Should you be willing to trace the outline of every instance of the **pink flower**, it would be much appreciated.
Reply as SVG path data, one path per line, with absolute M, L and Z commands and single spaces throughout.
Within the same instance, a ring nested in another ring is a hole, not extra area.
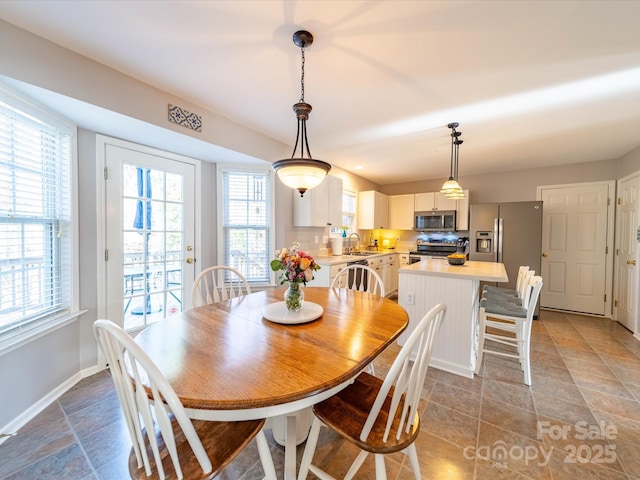
M 313 272 L 321 267 L 315 263 L 313 257 L 304 252 L 299 250 L 299 243 L 295 242 L 290 249 L 285 248 L 276 251 L 276 258 L 270 262 L 270 266 L 273 271 L 283 271 L 280 275 L 280 283 L 282 284 L 287 281 L 292 282 L 305 283 L 314 279 Z

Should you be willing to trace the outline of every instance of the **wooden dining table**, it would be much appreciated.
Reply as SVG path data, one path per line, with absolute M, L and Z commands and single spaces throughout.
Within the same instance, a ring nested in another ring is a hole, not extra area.
M 410 321 L 407 312 L 395 302 L 380 296 L 354 290 L 319 287 L 305 287 L 305 301 L 323 307 L 320 318 L 300 324 L 283 324 L 263 318 L 263 308 L 283 299 L 284 288 L 269 289 L 233 299 L 191 309 L 174 315 L 145 329 L 135 339 L 166 377 L 192 418 L 196 419 L 226 421 L 266 418 L 283 422 L 285 454 L 284 479 L 295 479 L 296 469 L 295 446 L 300 440 L 296 434 L 298 413 L 331 396 L 344 388 L 404 331 Z

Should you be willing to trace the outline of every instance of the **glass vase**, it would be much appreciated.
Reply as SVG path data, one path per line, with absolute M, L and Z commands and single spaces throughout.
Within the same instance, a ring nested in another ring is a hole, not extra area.
M 297 282 L 289 282 L 288 287 L 284 294 L 284 299 L 286 307 L 290 311 L 298 311 L 302 308 L 304 301 L 304 294 L 301 283 Z

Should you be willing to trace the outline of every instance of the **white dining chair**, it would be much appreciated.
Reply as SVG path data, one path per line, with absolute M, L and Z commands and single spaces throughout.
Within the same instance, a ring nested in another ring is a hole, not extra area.
M 354 264 L 348 266 L 340 271 L 334 278 L 331 284 L 331 288 L 345 288 L 363 291 L 385 297 L 385 286 L 379 274 L 373 269 L 365 265 Z
M 490 303 L 511 303 L 520 306 L 527 304 L 529 295 L 531 290 L 529 287 L 530 278 L 535 275 L 535 270 L 526 270 L 517 281 L 517 290 L 507 290 L 503 291 L 497 290 L 484 290 L 481 301 L 481 306 L 485 306 Z
M 384 455 L 402 451 L 408 455 L 414 476 L 417 480 L 421 479 L 419 463 L 414 443 L 420 431 L 420 419 L 419 415 L 420 401 L 434 340 L 446 313 L 446 305 L 438 304 L 429 311 L 417 325 L 398 354 L 384 380 L 362 371 L 353 383 L 335 395 L 313 406 L 314 419 L 301 462 L 298 480 L 306 479 L 309 471 L 321 479 L 333 479 L 312 462 L 321 428 L 328 427 L 361 450 L 345 476 L 345 480 L 353 478 L 369 454 L 375 454 L 376 480 L 387 479 Z M 411 361 L 412 353 L 416 357 Z
M 519 266 L 518 274 L 516 280 L 516 284 L 514 289 L 500 287 L 493 285 L 485 285 L 483 288 L 483 295 L 489 293 L 494 293 L 504 295 L 518 296 L 521 288 L 523 284 L 526 272 L 528 272 L 530 267 L 525 265 Z
M 348 266 L 340 271 L 334 278 L 331 283 L 331 288 L 345 288 L 362 291 L 383 297 L 385 296 L 385 289 L 383 281 L 377 272 L 366 265 L 354 264 Z M 375 376 L 375 366 L 371 362 L 368 367 L 370 373 Z
M 494 303 L 480 306 L 478 317 L 479 327 L 478 352 L 475 373 L 479 374 L 484 355 L 488 354 L 517 359 L 524 374 L 524 384 L 531 386 L 530 351 L 530 341 L 533 318 L 543 283 L 542 276 L 531 276 L 527 288 L 530 291 L 525 294 L 527 301 L 523 306 L 507 303 L 500 304 Z
M 200 273 L 196 278 L 192 288 L 192 306 L 195 307 L 218 302 L 237 297 L 251 293 L 250 285 L 242 273 L 232 267 L 224 266 L 213 266 L 207 268 Z
M 265 419 L 233 422 L 216 422 L 190 419 L 176 394 L 162 373 L 137 343 L 120 327 L 108 320 L 96 320 L 93 327 L 94 333 L 107 359 L 133 447 L 129 456 L 129 471 L 132 479 L 143 479 L 152 475 L 156 478 L 210 479 L 219 474 L 244 448 L 255 437 L 266 478 L 275 480 L 275 470 L 267 441 L 262 429 Z

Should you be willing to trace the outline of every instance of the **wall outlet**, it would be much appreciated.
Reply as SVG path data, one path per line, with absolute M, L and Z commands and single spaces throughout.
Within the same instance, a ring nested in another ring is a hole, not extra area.
M 315 244 L 318 244 L 319 242 L 319 236 L 317 235 L 315 235 Z
M 408 305 L 413 305 L 415 300 L 415 296 L 413 292 L 409 292 L 406 297 L 406 301 Z

